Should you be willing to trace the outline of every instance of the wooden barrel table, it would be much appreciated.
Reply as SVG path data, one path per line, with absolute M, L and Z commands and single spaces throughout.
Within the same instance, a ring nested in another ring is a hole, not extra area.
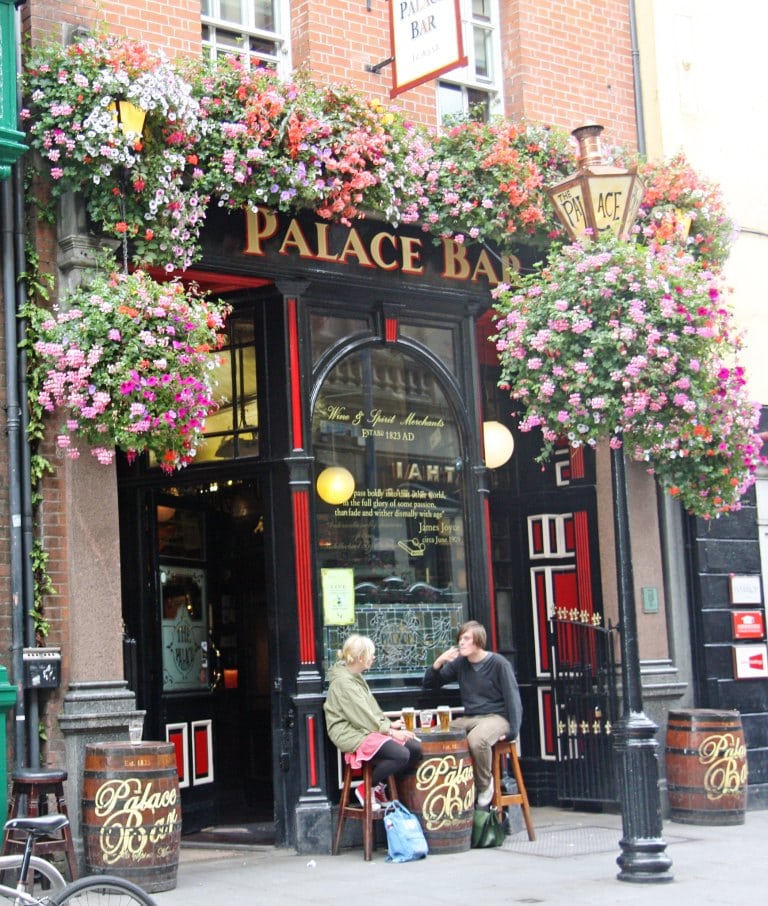
M 669 711 L 666 741 L 666 771 L 671 820 L 681 823 L 704 825 L 728 825 L 743 824 L 745 820 L 748 772 L 744 737 L 739 712 L 700 709 Z
M 86 745 L 82 797 L 82 831 L 85 861 L 89 873 L 117 875 L 134 882 L 150 893 L 172 889 L 176 886 L 181 830 L 181 808 L 175 748 L 170 742 L 115 742 Z
M 473 771 L 465 731 L 461 730 L 417 732 L 422 744 L 423 757 L 414 774 L 398 776 L 397 782 L 400 799 L 407 808 L 419 817 L 428 843 L 430 854 L 465 852 L 470 849 L 475 796 Z

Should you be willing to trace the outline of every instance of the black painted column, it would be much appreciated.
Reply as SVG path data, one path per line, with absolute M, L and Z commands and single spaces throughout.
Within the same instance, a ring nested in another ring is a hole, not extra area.
M 611 450 L 612 481 L 620 631 L 623 709 L 621 719 L 615 731 L 615 749 L 618 759 L 623 834 L 620 844 L 623 853 L 616 859 L 621 870 L 617 876 L 619 880 L 643 883 L 657 883 L 671 881 L 674 877 L 668 872 L 673 862 L 665 852 L 666 844 L 662 835 L 662 826 L 656 732 L 658 728 L 643 712 L 642 691 L 630 535 L 628 501 L 624 448 Z

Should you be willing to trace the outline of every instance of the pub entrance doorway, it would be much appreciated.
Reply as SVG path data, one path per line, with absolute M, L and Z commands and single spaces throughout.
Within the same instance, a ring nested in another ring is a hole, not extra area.
M 262 843 L 274 838 L 268 603 L 264 549 L 268 524 L 257 478 L 222 478 L 220 473 L 215 477 L 171 476 L 163 487 L 122 489 L 122 498 L 132 497 L 135 506 L 121 508 L 123 539 L 140 538 L 140 550 L 123 556 L 124 587 L 137 585 L 131 564 L 143 564 L 140 594 L 123 593 L 126 634 L 136 640 L 129 682 L 137 693 L 139 707 L 146 710 L 144 739 L 170 740 L 176 748 L 182 800 L 183 834 L 220 834 L 222 842 L 230 842 L 236 825 L 244 843 L 255 834 Z M 131 533 L 131 514 L 144 529 Z

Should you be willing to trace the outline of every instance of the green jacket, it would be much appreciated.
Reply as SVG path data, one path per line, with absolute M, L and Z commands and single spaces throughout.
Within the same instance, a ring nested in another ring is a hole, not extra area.
M 324 707 L 327 733 L 334 745 L 344 753 L 355 751 L 369 733 L 376 732 L 387 733 L 391 725 L 391 721 L 380 708 L 362 675 L 351 672 L 343 661 L 339 661 L 328 671 L 329 687 Z

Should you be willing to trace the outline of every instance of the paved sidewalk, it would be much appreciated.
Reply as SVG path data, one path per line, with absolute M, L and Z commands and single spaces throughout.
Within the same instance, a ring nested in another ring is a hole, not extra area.
M 704 827 L 666 822 L 663 830 L 672 864 L 672 882 L 651 884 L 628 883 L 616 880 L 621 824 L 620 816 L 572 812 L 551 808 L 532 809 L 538 840 L 530 843 L 525 832 L 508 837 L 502 848 L 430 856 L 419 862 L 395 865 L 385 861 L 386 851 L 379 847 L 371 863 L 365 863 L 360 849 L 346 850 L 338 856 L 298 856 L 294 851 L 270 847 L 223 849 L 182 845 L 177 888 L 154 895 L 159 906 L 218 906 L 222 904 L 265 904 L 283 906 L 308 903 L 318 906 L 365 900 L 374 904 L 385 900 L 398 906 L 456 903 L 497 904 L 553 904 L 557 906 L 599 906 L 603 904 L 653 904 L 657 906 L 697 906 L 764 902 L 768 873 L 768 811 L 747 812 L 745 825 Z

